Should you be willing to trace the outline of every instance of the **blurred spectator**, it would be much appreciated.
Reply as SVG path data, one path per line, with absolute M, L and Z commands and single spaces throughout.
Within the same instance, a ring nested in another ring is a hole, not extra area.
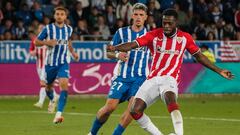
M 0 35 L 2 35 L 7 31 L 9 31 L 11 34 L 13 30 L 13 23 L 10 19 L 6 19 L 3 26 L 0 27 Z
M 96 7 L 98 10 L 99 11 L 102 13 L 105 11 L 106 0 L 89 0 L 91 4 L 91 7 Z
M 18 10 L 16 13 L 16 17 L 19 19 L 23 20 L 25 26 L 26 25 L 30 25 L 31 22 L 33 18 L 32 19 L 32 14 L 27 4 L 25 3 L 23 3 L 20 9 L 22 10 Z
M 0 23 L 1 25 L 3 18 L 4 20 L 4 16 L 2 10 L 0 8 Z
M 200 40 L 205 40 L 206 38 L 206 36 L 205 23 L 202 21 L 198 23 L 200 24 L 194 28 L 194 33 L 196 33 L 197 39 Z
M 86 20 L 82 19 L 81 18 L 78 22 L 78 24 L 76 28 L 74 29 L 74 33 L 76 33 L 79 38 L 77 39 L 80 39 L 82 41 L 86 40 L 85 39 L 84 35 L 89 35 L 89 32 L 88 32 Z
M 46 25 L 51 23 L 51 21 L 49 17 L 45 16 L 44 15 L 43 21 L 43 25 Z
M 235 26 L 236 26 L 239 31 L 240 29 L 240 4 L 238 4 L 238 10 L 235 12 L 234 17 Z
M 184 30 L 184 28 L 188 25 L 188 21 L 187 14 L 181 10 L 179 5 L 177 2 L 174 6 L 174 7 L 178 14 L 178 24 L 180 28 L 180 29 Z
M 216 22 L 214 23 L 218 22 L 218 21 L 222 16 L 222 15 L 218 6 L 214 6 L 212 11 L 210 15 L 210 21 L 212 22 Z
M 230 23 L 228 23 L 224 26 L 223 31 L 223 37 L 227 37 L 231 39 L 230 40 L 234 38 L 234 33 L 235 33 L 233 25 Z
M 192 37 L 194 41 L 198 40 L 197 37 L 196 33 L 192 33 Z
M 114 27 L 114 33 L 120 28 L 124 26 L 124 21 L 121 19 L 117 19 L 116 24 Z
M 154 20 L 158 28 L 159 27 L 161 26 L 161 19 L 160 21 L 161 17 L 161 14 L 159 10 L 157 9 L 155 5 L 156 1 L 157 0 L 150 0 L 148 4 L 148 15 L 150 15 L 154 17 Z
M 204 1 L 206 0 L 195 0 L 198 1 L 194 3 L 194 11 L 195 15 L 197 15 L 200 19 L 201 20 L 208 20 L 208 7 L 206 2 Z
M 117 19 L 122 19 L 124 21 L 125 25 L 131 24 L 130 23 L 132 11 L 132 6 L 128 0 L 121 0 L 119 4 L 117 5 L 116 12 Z
M 32 7 L 33 17 L 39 21 L 39 22 L 43 22 L 43 18 L 44 14 L 41 8 L 41 6 L 39 2 L 35 1 L 34 2 Z
M 157 28 L 157 26 L 154 19 L 153 15 L 148 15 L 146 27 L 148 31 L 149 31 L 153 30 Z
M 100 15 L 98 17 L 97 25 L 96 23 L 95 27 L 98 27 L 99 31 L 102 35 L 102 37 L 104 40 L 108 40 L 110 36 L 110 31 L 108 26 L 106 25 L 104 16 Z
M 11 32 L 12 31 L 8 31 L 8 30 L 4 32 L 4 35 L 3 40 L 14 40 L 14 38 Z
M 90 16 L 89 14 L 88 17 L 88 22 L 89 26 L 94 26 L 96 23 L 97 22 L 99 13 L 96 7 L 92 7 L 91 10 Z
M 86 9 L 85 11 L 82 7 L 82 3 L 80 2 L 76 2 L 74 6 L 74 8 L 71 12 L 71 14 L 73 21 L 72 20 L 74 27 L 78 24 L 75 23 L 77 23 L 79 19 L 83 19 L 87 17 Z
M 234 40 L 236 40 L 240 41 L 240 31 L 237 31 L 235 35 Z
M 173 8 L 176 2 L 176 0 L 160 0 L 160 10 L 163 11 L 168 8 Z
M 34 19 L 31 24 L 28 28 L 28 31 L 33 31 L 35 34 L 36 36 L 38 34 L 37 31 L 39 23 L 38 20 Z
M 234 11 L 236 11 L 238 3 L 237 5 L 237 1 L 238 1 L 239 4 L 240 1 L 239 0 L 222 0 L 223 6 L 223 13 L 222 11 L 223 15 L 223 19 L 227 22 L 234 22 Z
M 107 5 L 106 11 L 105 14 L 106 22 L 109 27 L 110 31 L 112 35 L 115 33 L 114 28 L 114 26 L 116 22 L 116 18 L 115 14 L 113 10 L 113 6 L 111 5 Z
M 80 40 L 79 35 L 77 33 L 73 32 L 71 38 L 71 40 Z M 82 41 L 82 40 L 81 39 L 81 41 Z
M 13 34 L 17 37 L 14 39 L 18 40 L 25 39 L 27 38 L 27 30 L 24 26 L 24 24 L 22 20 L 18 20 L 17 25 L 17 26 L 13 28 Z
M 101 41 L 102 40 L 101 36 L 102 37 L 101 33 L 100 33 L 98 28 L 97 27 L 93 28 L 93 29 L 91 33 L 92 36 L 91 36 L 90 40 L 95 41 Z
M 215 34 L 211 31 L 210 30 L 207 34 L 207 39 L 208 41 L 212 41 L 216 40 L 216 38 Z
M 15 18 L 15 14 L 14 16 L 15 10 L 11 2 L 9 0 L 7 3 L 6 1 L 5 8 L 3 8 L 3 12 L 4 16 L 5 19 L 9 19 L 14 20 Z
M 218 39 L 220 38 L 217 38 L 219 34 L 220 36 L 220 34 L 215 23 L 211 23 L 209 24 L 208 24 L 206 28 L 204 29 L 206 29 L 206 33 L 209 33 L 210 31 L 213 32 L 216 38 Z
M 77 1 L 82 3 L 82 8 L 86 8 L 89 7 L 90 3 L 89 5 L 89 0 L 77 0 Z
M 203 45 L 200 46 L 201 51 L 203 55 L 204 55 L 208 58 L 210 62 L 215 63 L 216 61 L 214 54 L 209 50 L 208 46 L 203 44 Z

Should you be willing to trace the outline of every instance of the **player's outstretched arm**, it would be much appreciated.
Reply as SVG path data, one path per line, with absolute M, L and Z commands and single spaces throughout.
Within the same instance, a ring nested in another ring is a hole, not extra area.
M 56 45 L 57 45 L 57 40 L 42 40 L 36 39 L 34 42 L 36 46 L 44 46 L 44 45 L 52 47 Z
M 199 51 L 199 52 L 193 55 L 199 63 L 200 63 L 206 67 L 214 71 L 222 76 L 227 79 L 233 79 L 234 75 L 229 71 L 225 69 L 222 69 L 218 67 L 209 61 L 207 57 L 200 52 L 202 51 Z
M 138 44 L 135 42 L 126 42 L 128 43 L 124 43 L 116 46 L 110 45 L 107 46 L 107 51 L 111 51 L 109 52 L 113 51 L 112 52 L 116 51 L 125 52 L 130 51 L 130 50 L 138 47 Z
M 107 57 L 111 59 L 118 59 L 125 62 L 125 60 L 126 62 L 128 58 L 128 54 L 125 52 L 120 52 L 114 53 L 116 52 L 109 52 L 108 50 L 107 55 Z

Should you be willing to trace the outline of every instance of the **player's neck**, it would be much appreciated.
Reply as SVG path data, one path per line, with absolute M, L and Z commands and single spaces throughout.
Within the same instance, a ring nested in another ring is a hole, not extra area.
M 61 23 L 55 22 L 55 25 L 61 28 L 64 26 L 64 23 Z
M 132 25 L 131 28 L 133 31 L 138 32 L 142 30 L 144 26 L 143 25 L 141 26 Z

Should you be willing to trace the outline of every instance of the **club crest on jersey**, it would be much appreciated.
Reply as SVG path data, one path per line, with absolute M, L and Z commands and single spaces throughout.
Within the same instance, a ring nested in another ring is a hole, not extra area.
M 183 39 L 182 37 L 177 37 L 177 39 L 176 39 L 178 43 L 180 43 L 184 40 Z

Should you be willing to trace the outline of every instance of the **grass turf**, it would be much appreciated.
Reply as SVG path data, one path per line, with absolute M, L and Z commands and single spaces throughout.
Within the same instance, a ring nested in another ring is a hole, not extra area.
M 3 135 L 72 135 L 87 135 L 91 127 L 92 122 L 98 109 L 103 106 L 105 102 L 105 98 L 88 98 L 70 97 L 67 104 L 64 115 L 65 119 L 64 123 L 56 125 L 52 123 L 54 114 L 47 114 L 47 99 L 43 109 L 34 108 L 33 105 L 36 100 L 36 97 L 28 97 L 26 98 L 0 98 L 0 134 Z M 207 95 L 200 95 L 202 96 L 186 97 L 180 97 L 179 102 L 184 121 L 184 127 L 185 135 L 240 135 L 240 95 L 211 96 Z M 169 133 L 174 131 L 169 114 L 165 106 L 162 102 L 159 101 L 146 110 L 146 113 L 150 116 L 152 120 L 163 133 L 167 135 Z M 122 103 L 109 119 L 105 125 L 99 130 L 99 135 L 111 135 L 119 120 L 120 115 L 125 110 L 127 103 Z M 128 135 L 148 135 L 145 131 L 139 127 L 137 123 L 133 121 L 123 134 Z

